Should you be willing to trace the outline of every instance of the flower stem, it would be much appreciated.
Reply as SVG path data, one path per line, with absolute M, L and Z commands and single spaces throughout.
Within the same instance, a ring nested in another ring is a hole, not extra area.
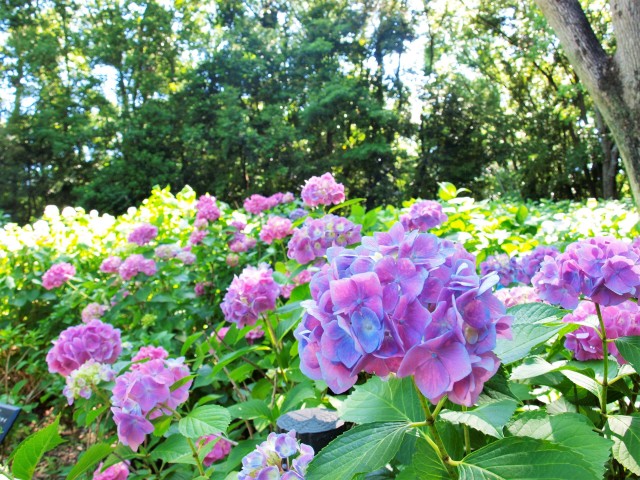
M 416 384 L 414 378 L 414 385 L 418 394 L 419 399 L 426 418 L 426 424 L 429 429 L 430 435 L 425 438 L 439 456 L 451 479 L 456 480 L 459 478 L 457 469 L 456 468 L 457 462 L 451 459 L 447 452 L 443 442 L 439 434 L 435 424 L 435 418 L 430 409 L 427 403 L 427 399 L 422 394 Z M 437 405 L 441 408 L 441 404 L 445 404 L 442 399 Z M 439 410 L 436 406 L 436 410 L 439 411 Z
M 471 449 L 470 434 L 468 425 L 463 423 L 463 430 L 465 446 L 465 452 L 467 456 L 471 453 Z M 464 412 L 468 411 L 466 406 L 462 406 L 462 411 Z
M 599 304 L 595 302 L 595 306 L 600 327 L 601 332 L 603 356 L 604 358 L 604 368 L 603 372 L 604 376 L 602 384 L 602 388 L 600 402 L 600 407 L 602 416 L 606 421 L 607 411 L 607 399 L 608 377 L 608 351 L 606 331 L 603 318 Z
M 198 470 L 201 476 L 206 476 L 204 468 L 194 444 L 191 438 L 185 437 L 186 438 L 192 452 L 192 455 L 195 461 L 198 468 Z
M 274 329 L 269 318 L 269 315 L 263 315 L 264 322 L 267 328 L 269 334 L 270 340 L 275 350 L 276 358 L 279 367 L 283 378 L 285 382 L 288 382 L 284 366 L 283 367 L 281 357 L 282 345 L 278 340 Z

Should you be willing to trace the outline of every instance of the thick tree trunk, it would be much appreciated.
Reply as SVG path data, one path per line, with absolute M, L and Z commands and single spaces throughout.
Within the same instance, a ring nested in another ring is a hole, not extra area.
M 640 2 L 636 0 L 610 0 L 612 21 L 617 44 L 617 51 L 613 57 L 606 54 L 594 33 L 578 0 L 535 0 L 547 20 L 558 36 L 565 52 L 580 79 L 587 89 L 609 128 L 622 158 L 636 206 L 640 211 L 640 47 Z
M 617 195 L 616 180 L 616 175 L 618 167 L 618 151 L 617 147 L 611 140 L 608 129 L 597 107 L 595 113 L 596 124 L 598 131 L 599 140 L 603 154 L 602 167 L 602 186 L 603 198 L 608 199 L 616 199 Z

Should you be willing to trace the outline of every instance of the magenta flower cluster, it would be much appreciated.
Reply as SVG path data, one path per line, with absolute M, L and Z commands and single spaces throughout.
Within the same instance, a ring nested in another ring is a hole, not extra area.
M 256 447 L 257 448 L 242 459 L 242 469 L 238 475 L 238 480 L 258 479 L 263 480 L 304 480 L 307 468 L 314 456 L 313 448 L 308 445 L 298 442 L 295 431 L 280 434 L 270 433 L 266 440 Z
M 276 300 L 280 293 L 280 286 L 274 281 L 272 269 L 266 264 L 262 264 L 257 267 L 249 266 L 244 269 L 240 276 L 235 276 L 221 304 L 221 308 L 226 320 L 237 324 L 238 328 L 242 328 L 248 325 L 254 325 L 261 313 L 275 308 Z
M 590 301 L 581 301 L 572 313 L 566 316 L 563 321 L 571 323 L 579 323 L 581 327 L 565 335 L 565 347 L 574 353 L 575 358 L 580 361 L 591 360 L 599 360 L 604 358 L 602 344 L 602 339 L 600 335 L 600 327 L 595 304 Z M 640 309 L 636 303 L 629 301 L 625 301 L 617 305 L 601 307 L 601 311 L 607 339 L 614 339 L 624 336 L 640 336 Z M 613 355 L 621 365 L 628 362 L 621 356 L 615 344 L 612 342 L 607 345 L 609 354 Z
M 103 260 L 99 268 L 101 272 L 106 273 L 118 273 L 119 268 L 122 264 L 122 259 L 117 256 L 110 256 Z
M 344 188 L 343 184 L 337 183 L 331 173 L 326 173 L 319 177 L 314 176 L 307 180 L 301 191 L 301 196 L 306 206 L 315 207 L 319 205 L 336 205 L 342 203 L 345 199 Z
M 254 214 L 259 214 L 264 211 L 269 210 L 280 204 L 289 203 L 294 201 L 294 196 L 291 192 L 283 193 L 278 192 L 268 197 L 263 196 L 258 194 L 254 194 L 244 200 L 243 206 L 247 212 Z
M 184 363 L 184 358 L 172 359 L 164 357 L 164 353 L 150 352 L 145 353 L 141 352 L 133 358 L 140 360 L 144 358 L 152 358 L 144 363 L 134 363 L 129 371 L 116 378 L 111 398 L 113 417 L 116 424 L 118 437 L 121 443 L 136 451 L 140 444 L 144 442 L 146 435 L 154 431 L 154 425 L 149 421 L 164 415 L 171 415 L 176 408 L 187 400 L 192 380 L 188 381 L 174 390 L 170 389 L 175 383 L 189 375 L 189 369 Z
M 221 213 L 218 207 L 216 202 L 216 198 L 207 194 L 200 196 L 196 204 L 196 208 L 197 212 L 196 216 L 196 220 L 203 220 L 207 222 L 214 222 L 219 219 Z
M 400 220 L 406 231 L 417 230 L 424 232 L 436 227 L 447 221 L 448 217 L 443 212 L 442 207 L 437 201 L 425 200 L 414 203 L 410 208 L 408 213 L 400 216 Z
M 139 273 L 143 273 L 148 276 L 152 276 L 156 273 L 157 269 L 156 265 L 153 259 L 146 259 L 142 254 L 132 254 L 123 262 L 118 269 L 119 274 L 123 280 L 127 281 L 133 278 Z
M 82 320 L 85 324 L 92 320 L 96 320 L 101 318 L 108 309 L 108 307 L 95 302 L 89 304 L 82 310 L 81 315 Z
M 269 244 L 276 240 L 281 240 L 292 234 L 292 223 L 289 219 L 277 216 L 273 216 L 268 219 L 266 223 L 262 228 L 259 235 L 261 240 L 266 243 Z
M 201 447 L 215 441 L 216 442 L 211 451 L 203 458 L 203 465 L 207 467 L 211 466 L 215 462 L 224 459 L 230 452 L 232 444 L 227 440 L 215 434 L 213 435 L 209 435 L 201 438 L 199 442 L 200 447 Z
M 103 463 L 100 463 L 99 467 L 95 471 L 93 475 L 92 480 L 126 480 L 129 475 L 129 470 L 128 465 L 124 462 L 119 462 L 103 470 Z
M 122 350 L 120 330 L 98 320 L 92 320 L 87 323 L 67 328 L 60 335 L 57 340 L 53 341 L 53 346 L 46 356 L 48 366 L 50 373 L 58 373 L 66 377 L 73 371 L 77 369 L 90 360 L 100 363 L 112 364 L 116 361 Z
M 158 228 L 150 224 L 142 224 L 137 227 L 129 234 L 128 238 L 128 242 L 138 244 L 136 245 L 142 246 L 147 244 L 157 237 L 158 233 Z
M 595 237 L 569 244 L 565 252 L 555 257 L 546 256 L 540 267 L 540 271 L 533 276 L 532 282 L 539 296 L 544 300 L 552 304 L 558 304 L 565 308 L 572 309 L 576 307 L 582 295 L 603 306 L 616 305 L 632 297 L 636 298 L 640 292 L 640 255 L 629 244 L 611 237 Z
M 538 246 L 528 254 L 518 259 L 515 259 L 514 265 L 515 269 L 515 279 L 523 284 L 530 285 L 533 277 L 539 270 L 541 264 L 547 256 L 553 258 L 559 255 L 558 249 L 552 246 Z
M 74 266 L 65 262 L 61 262 L 53 265 L 45 272 L 42 278 L 42 285 L 48 291 L 61 286 L 74 276 L 76 274 L 76 270 Z
M 400 377 L 413 376 L 421 392 L 432 402 L 436 402 L 446 395 L 455 403 L 469 406 L 475 403 L 486 381 L 494 375 L 501 363 L 493 351 L 498 337 L 510 338 L 510 317 L 505 314 L 505 306 L 490 292 L 498 279 L 494 274 L 481 279 L 476 273 L 475 258 L 459 245 L 439 239 L 433 235 L 416 231 L 407 232 L 398 222 L 391 229 L 362 239 L 362 245 L 353 250 L 333 248 L 328 251 L 329 264 L 313 276 L 310 287 L 313 300 L 305 304 L 306 312 L 294 335 L 298 338 L 302 372 L 313 379 L 323 379 L 334 392 L 341 393 L 353 386 L 360 371 L 385 376 L 394 371 Z
M 287 253 L 288 257 L 295 260 L 301 264 L 305 264 L 326 254 L 327 249 L 333 246 L 339 246 L 343 247 L 349 245 L 359 242 L 361 238 L 361 225 L 357 225 L 345 218 L 329 214 L 319 219 L 307 218 L 301 227 L 294 229 L 293 235 L 288 244 L 288 249 Z
M 482 275 L 487 275 L 494 272 L 498 275 L 500 285 L 505 286 L 509 286 L 514 280 L 516 275 L 515 262 L 506 254 L 489 255 L 480 265 L 480 270 Z

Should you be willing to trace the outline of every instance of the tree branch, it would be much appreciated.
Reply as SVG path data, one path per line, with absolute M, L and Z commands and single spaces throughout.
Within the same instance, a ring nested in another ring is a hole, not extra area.
M 640 2 L 636 0 L 611 0 L 610 4 L 612 20 L 617 46 L 614 58 L 620 77 L 625 103 L 632 109 L 636 116 L 640 116 L 640 46 L 637 42 L 640 38 Z

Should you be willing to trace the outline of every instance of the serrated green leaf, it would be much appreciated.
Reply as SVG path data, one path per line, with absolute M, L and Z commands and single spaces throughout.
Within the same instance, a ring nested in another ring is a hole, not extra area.
M 395 480 L 448 480 L 450 477 L 438 455 L 435 451 L 423 438 L 419 438 L 416 443 L 416 448 L 411 465 L 397 476 Z
M 513 340 L 501 339 L 497 340 L 495 352 L 504 364 L 510 364 L 529 355 L 533 348 L 542 344 L 568 325 L 560 321 L 565 311 L 552 306 L 540 303 L 518 305 L 509 309 L 508 313 L 513 315 L 512 332 Z
M 542 410 L 522 413 L 506 427 L 513 436 L 524 436 L 548 441 L 565 446 L 581 455 L 590 466 L 591 471 L 599 478 L 603 477 L 605 469 L 605 462 L 609 459 L 612 442 L 602 437 L 593 431 L 594 425 L 585 417 L 577 413 L 565 413 L 555 416 L 550 416 Z
M 516 479 L 539 480 L 589 479 L 600 480 L 590 469 L 590 465 L 583 460 L 582 456 L 566 447 L 544 440 L 533 439 L 526 437 L 509 437 L 497 441 L 470 454 L 458 466 L 459 480 L 512 480 Z
M 360 424 L 380 422 L 413 422 L 423 420 L 424 416 L 419 399 L 411 378 L 390 378 L 386 382 L 377 377 L 373 377 L 364 384 L 356 386 L 353 393 L 344 401 L 338 410 L 339 415 L 343 420 Z
M 640 373 L 640 336 L 629 336 L 625 337 L 618 337 L 614 342 L 623 358 L 631 364 L 636 371 Z
M 245 420 L 252 420 L 258 418 L 263 418 L 271 421 L 272 419 L 271 410 L 265 400 L 253 399 L 245 402 L 238 403 L 230 406 L 227 410 L 232 418 L 239 418 Z
M 402 442 L 403 437 L 409 426 L 405 423 L 393 422 L 391 423 L 372 423 L 358 426 L 344 433 L 334 440 L 317 454 L 309 466 L 306 477 L 307 480 L 325 480 L 329 477 L 333 480 L 351 480 L 354 475 L 373 471 L 386 465 L 396 454 Z
M 640 417 L 633 416 L 613 415 L 608 418 L 606 426 L 613 442 L 612 452 L 615 458 L 626 468 L 635 474 L 640 476 Z
M 577 385 L 587 390 L 597 397 L 600 398 L 602 391 L 602 386 L 593 379 L 579 372 L 577 372 L 571 369 L 563 369 L 559 371 L 570 380 Z
M 78 478 L 83 474 L 89 471 L 94 470 L 97 463 L 101 461 L 115 450 L 109 444 L 99 443 L 90 447 L 87 451 L 82 454 L 67 476 L 65 480 L 74 480 Z
M 229 413 L 225 408 L 215 405 L 203 405 L 195 408 L 185 417 L 180 420 L 178 424 L 179 432 L 186 437 L 191 438 L 198 438 L 202 436 L 224 432 L 228 427 L 231 419 Z
M 315 391 L 311 383 L 312 382 L 304 382 L 297 385 L 286 394 L 280 410 L 280 414 L 284 414 L 298 407 L 303 401 L 311 398 L 315 398 Z
M 177 434 L 169 437 L 151 452 L 151 458 L 155 460 L 161 460 L 170 463 L 175 463 L 195 465 L 196 463 L 191 449 L 185 437 Z
M 34 473 L 37 465 L 44 454 L 64 442 L 58 432 L 60 416 L 58 415 L 53 423 L 26 438 L 18 447 L 13 458 L 12 468 L 12 472 L 14 476 L 23 480 L 30 480 Z
M 465 424 L 481 432 L 496 438 L 503 438 L 503 428 L 507 423 L 515 411 L 517 404 L 516 400 L 505 399 L 496 402 L 486 403 L 466 412 L 462 411 L 453 411 L 445 410 L 441 412 L 440 418 L 455 424 Z

